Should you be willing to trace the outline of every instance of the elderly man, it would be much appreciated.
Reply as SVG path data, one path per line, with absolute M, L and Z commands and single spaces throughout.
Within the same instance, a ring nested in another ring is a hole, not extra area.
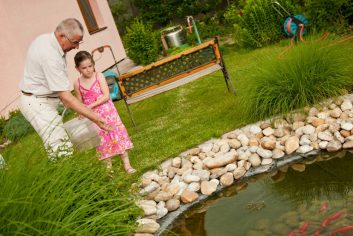
M 54 32 L 40 35 L 32 42 L 28 50 L 26 60 L 23 79 L 20 84 L 21 94 L 19 107 L 24 116 L 31 124 L 42 139 L 46 150 L 50 159 L 59 156 L 72 154 L 72 145 L 62 125 L 62 120 L 57 111 L 57 107 L 61 99 L 65 106 L 88 118 L 94 122 L 102 129 L 109 130 L 103 119 L 102 119 L 91 110 L 87 108 L 72 95 L 70 91 L 70 82 L 67 75 L 66 58 L 65 60 L 66 53 L 74 49 L 78 49 L 83 37 L 83 28 L 81 23 L 77 19 L 70 18 L 64 20 L 59 24 Z

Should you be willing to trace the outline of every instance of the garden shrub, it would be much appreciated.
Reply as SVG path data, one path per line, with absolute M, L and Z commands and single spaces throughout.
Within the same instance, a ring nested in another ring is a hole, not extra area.
M 9 118 L 3 128 L 3 136 L 13 141 L 17 141 L 22 137 L 23 137 L 34 130 L 29 122 L 27 121 L 19 110 L 14 111 L 10 112 L 9 117 Z
M 283 25 L 284 20 L 273 8 L 271 1 L 265 0 L 250 0 L 246 3 L 241 20 L 242 34 L 241 36 L 245 46 L 249 47 L 258 48 L 266 46 L 279 41 L 284 38 Z M 283 7 L 293 13 L 293 7 L 285 0 L 281 0 L 283 1 L 278 1 Z
M 156 37 L 152 31 L 150 26 L 144 24 L 141 20 L 136 20 L 131 26 L 127 28 L 127 32 L 124 38 L 125 47 L 127 48 L 127 54 L 135 63 L 145 65 L 149 64 L 153 62 L 157 59 L 159 52 L 158 48 L 158 43 L 159 43 L 156 39 Z
M 217 17 L 211 17 L 201 22 L 196 20 L 195 22 L 202 42 L 203 42 L 208 39 L 216 37 L 216 36 L 225 35 L 229 30 L 227 27 L 222 25 Z M 196 41 L 196 37 L 195 35 L 195 39 Z
M 263 60 L 256 71 L 251 71 L 247 85 L 246 94 L 244 97 L 244 103 L 247 110 L 247 114 L 250 119 L 259 120 L 279 114 L 284 114 L 293 110 L 318 103 L 324 99 L 341 95 L 353 86 L 353 65 L 351 62 L 353 58 L 353 44 L 335 44 L 332 39 L 319 42 L 311 39 L 305 43 L 302 43 L 294 47 L 284 55 L 283 59 L 279 59 L 276 55 L 271 55 L 267 60 Z
M 326 1 L 318 0 L 310 0 L 305 3 L 308 15 L 310 18 L 311 26 L 318 31 L 327 31 L 339 33 L 346 31 L 348 24 L 353 24 L 353 1 L 349 0 L 324 0 Z
M 0 142 L 1 144 L 1 140 L 3 136 L 3 132 L 6 122 L 6 121 L 5 117 L 2 117 L 1 115 L 0 120 Z

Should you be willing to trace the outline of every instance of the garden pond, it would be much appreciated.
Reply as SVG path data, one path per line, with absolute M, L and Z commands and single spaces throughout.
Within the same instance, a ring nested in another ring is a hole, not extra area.
M 216 194 L 199 204 L 192 207 L 174 221 L 170 227 L 162 235 L 196 235 L 200 236 L 209 235 L 227 236 L 242 235 L 246 236 L 313 235 L 353 235 L 353 154 L 345 150 L 338 153 L 332 154 L 324 153 L 281 168 L 273 172 L 256 176 L 238 183 Z

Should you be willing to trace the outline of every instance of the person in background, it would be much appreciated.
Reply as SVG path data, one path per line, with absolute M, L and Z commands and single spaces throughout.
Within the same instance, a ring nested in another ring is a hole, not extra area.
M 103 74 L 95 72 L 94 61 L 92 55 L 86 51 L 80 51 L 74 57 L 76 69 L 82 75 L 74 82 L 75 93 L 76 97 L 106 121 L 106 122 L 112 129 L 111 131 L 99 130 L 98 133 L 101 139 L 101 143 L 97 148 L 97 152 L 100 156 L 100 160 L 105 160 L 109 171 L 112 171 L 112 162 L 111 158 L 116 155 L 120 156 L 123 162 L 125 170 L 129 175 L 137 171 L 131 166 L 127 152 L 127 150 L 132 148 L 133 146 L 126 129 L 120 118 L 116 109 L 110 97 L 108 85 Z
M 19 87 L 22 93 L 20 97 L 19 106 L 20 110 L 24 116 L 32 125 L 43 141 L 45 148 L 48 153 L 49 159 L 55 159 L 60 156 L 68 156 L 72 154 L 72 145 L 62 125 L 62 118 L 57 111 L 57 107 L 60 101 L 67 107 L 86 117 L 95 123 L 101 128 L 108 131 L 110 127 L 106 125 L 105 121 L 90 109 L 85 106 L 71 94 L 70 87 L 70 82 L 68 78 L 65 54 L 73 49 L 78 49 L 82 42 L 84 33 L 82 25 L 77 19 L 72 18 L 68 18 L 59 23 L 54 32 L 40 35 L 31 43 L 27 52 L 24 71 L 24 75 Z

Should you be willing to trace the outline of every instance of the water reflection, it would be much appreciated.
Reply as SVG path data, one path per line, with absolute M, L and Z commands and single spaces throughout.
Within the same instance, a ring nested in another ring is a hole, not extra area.
M 172 228 L 163 235 L 220 235 L 239 235 L 254 236 L 259 235 L 264 236 L 288 235 L 292 230 L 292 235 L 301 232 L 308 235 L 320 234 L 325 235 L 336 230 L 341 230 L 343 235 L 353 235 L 353 219 L 353 154 L 342 152 L 333 155 L 324 154 L 311 159 L 282 168 L 272 173 L 255 176 L 245 182 L 238 183 L 188 211 L 176 221 Z

